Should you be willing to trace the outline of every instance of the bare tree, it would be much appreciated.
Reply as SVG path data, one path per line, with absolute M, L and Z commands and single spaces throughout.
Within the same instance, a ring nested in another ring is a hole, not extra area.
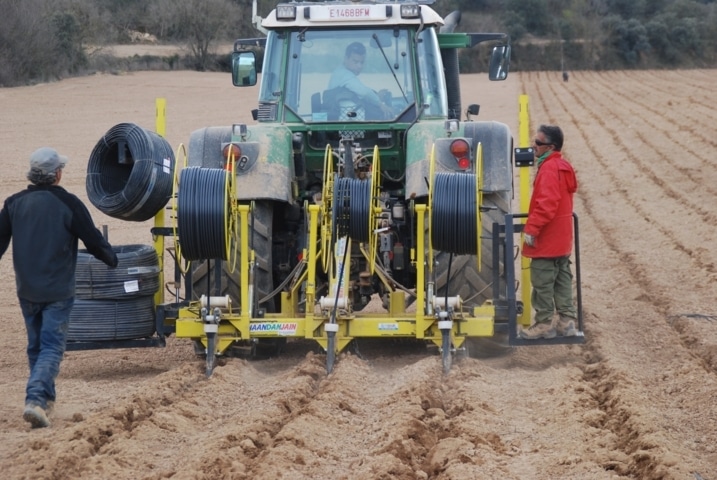
M 199 70 L 207 70 L 210 58 L 210 47 L 214 41 L 226 35 L 230 26 L 239 18 L 238 7 L 229 0 L 177 0 L 174 4 L 177 17 L 175 22 L 179 36 L 187 38 L 191 56 L 195 63 L 195 68 Z

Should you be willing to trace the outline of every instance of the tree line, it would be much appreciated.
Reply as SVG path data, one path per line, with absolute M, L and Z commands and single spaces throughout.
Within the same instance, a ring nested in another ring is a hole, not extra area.
M 513 46 L 512 69 L 518 70 L 714 67 L 717 63 L 717 0 L 438 0 L 432 7 L 443 15 L 459 9 L 464 13 L 463 31 L 502 31 L 510 34 Z M 120 68 L 110 56 L 101 54 L 100 46 L 130 42 L 138 32 L 163 43 L 182 44 L 188 53 L 184 58 L 143 59 L 146 68 L 186 68 L 200 70 L 226 69 L 228 60 L 212 54 L 212 48 L 216 43 L 260 35 L 252 25 L 252 0 L 0 0 L 0 87 L 61 78 L 100 69 Z M 462 68 L 466 71 L 484 69 L 484 52 L 462 52 Z M 258 0 L 258 14 L 265 18 L 278 0 Z

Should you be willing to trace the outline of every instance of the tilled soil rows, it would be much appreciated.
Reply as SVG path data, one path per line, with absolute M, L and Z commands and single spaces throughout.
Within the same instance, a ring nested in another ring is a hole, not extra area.
M 508 123 L 518 144 L 518 96 L 528 93 L 532 133 L 540 123 L 559 124 L 566 134 L 564 154 L 575 166 L 580 184 L 574 207 L 579 218 L 586 345 L 521 347 L 495 357 L 461 359 L 445 377 L 435 351 L 390 343 L 360 342 L 343 352 L 332 375 L 326 375 L 325 358 L 314 343 L 292 342 L 279 358 L 264 360 L 224 359 L 208 380 L 189 340 L 170 338 L 167 347 L 67 352 L 58 381 L 58 400 L 49 429 L 33 430 L 21 419 L 27 370 L 24 327 L 15 291 L 10 250 L 0 262 L 0 311 L 5 321 L 0 343 L 0 468 L 7 479 L 367 479 L 689 479 L 717 479 L 717 260 L 716 239 L 717 171 L 715 167 L 717 70 L 572 72 L 568 83 L 556 72 L 513 73 L 505 83 L 490 83 L 483 75 L 462 76 L 462 103 L 481 103 L 480 119 Z M 122 75 L 99 75 L 28 87 L 0 89 L 0 154 L 3 159 L 0 198 L 25 188 L 29 153 L 46 144 L 70 157 L 62 185 L 85 200 L 98 226 L 107 224 L 112 244 L 151 244 L 152 221 L 129 223 L 105 216 L 89 204 L 85 190 L 87 159 L 96 142 L 114 125 L 127 121 L 154 130 L 156 97 L 167 99 L 167 140 L 177 148 L 197 128 L 251 121 L 250 109 L 256 107 L 257 89 L 234 89 L 227 74 L 187 72 L 153 72 Z

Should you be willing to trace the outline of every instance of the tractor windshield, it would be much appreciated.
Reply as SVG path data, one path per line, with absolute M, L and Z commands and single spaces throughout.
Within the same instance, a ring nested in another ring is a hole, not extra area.
M 408 31 L 397 28 L 388 30 L 384 29 L 328 29 L 292 32 L 289 37 L 287 66 L 284 91 L 285 105 L 307 122 L 364 121 L 392 121 L 408 108 L 413 108 L 416 95 L 411 52 Z

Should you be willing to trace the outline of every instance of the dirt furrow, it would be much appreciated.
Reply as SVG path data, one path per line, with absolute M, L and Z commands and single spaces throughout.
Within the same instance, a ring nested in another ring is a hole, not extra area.
M 709 136 L 700 128 L 705 119 L 703 115 L 692 116 L 693 106 L 686 108 L 672 93 L 680 87 L 675 85 L 665 91 L 661 101 L 666 97 L 667 102 L 679 104 L 678 108 L 664 111 L 652 106 L 656 98 L 645 97 L 629 83 L 621 90 L 614 90 L 614 81 L 609 77 L 595 76 L 598 90 L 591 90 L 592 94 L 611 98 L 616 117 L 623 120 L 627 127 L 635 129 L 638 136 L 644 143 L 644 147 L 651 149 L 656 156 L 663 156 L 666 142 L 677 145 L 683 150 L 683 154 L 674 159 L 666 158 L 669 167 L 682 173 L 695 185 L 702 184 L 700 176 L 712 163 L 711 157 L 707 155 L 710 147 L 717 146 L 717 140 Z M 638 120 L 647 124 L 638 128 L 633 124 Z M 714 193 L 715 189 L 702 185 L 710 189 L 710 193 Z
M 641 173 L 655 184 L 669 196 L 675 199 L 686 208 L 700 214 L 706 223 L 713 223 L 717 218 L 710 209 L 704 208 L 689 198 L 684 192 L 689 192 L 701 183 L 699 177 L 691 173 L 689 169 L 684 169 L 677 163 L 679 159 L 672 159 L 662 154 L 660 148 L 650 141 L 646 134 L 640 133 L 649 131 L 655 137 L 665 136 L 673 143 L 681 144 L 677 139 L 673 139 L 668 129 L 664 129 L 649 121 L 639 109 L 632 109 L 627 106 L 631 101 L 628 95 L 616 94 L 612 91 L 601 80 L 590 85 L 601 87 L 582 90 L 580 95 L 573 95 L 573 100 L 585 107 L 590 104 L 595 105 L 610 105 L 616 114 L 613 120 L 622 124 L 622 128 L 612 126 L 593 115 L 594 119 L 610 132 L 614 139 L 621 144 L 624 150 L 632 152 L 628 155 L 628 160 L 636 165 Z M 690 180 L 691 184 L 681 192 L 672 186 L 675 171 L 681 172 Z M 632 143 L 628 146 L 623 138 L 629 137 L 625 132 L 638 141 Z M 662 175 L 657 172 L 657 167 L 673 173 L 670 175 Z M 642 158 L 651 159 L 660 158 L 660 162 L 644 160 Z M 714 195 L 716 191 L 708 188 L 708 192 Z M 639 125 L 638 122 L 645 122 L 646 126 Z M 701 160 L 703 164 L 707 162 L 707 158 Z M 649 150 L 645 156 L 645 150 Z
M 689 227 L 695 223 L 693 219 L 684 225 L 685 229 L 675 229 L 674 223 L 666 223 L 660 214 L 661 209 L 684 210 L 696 214 L 700 217 L 697 221 L 705 225 L 713 224 L 717 219 L 715 213 L 673 188 L 668 180 L 656 172 L 660 162 L 649 163 L 634 153 L 636 147 L 648 147 L 648 143 L 640 141 L 640 135 L 631 132 L 627 134 L 638 141 L 628 144 L 625 132 L 630 126 L 621 119 L 630 117 L 627 115 L 615 117 L 624 125 L 623 129 L 610 125 L 601 118 L 593 114 L 589 105 L 593 106 L 606 99 L 606 96 L 594 96 L 584 91 L 580 94 L 572 93 L 572 102 L 583 107 L 589 118 L 606 130 L 612 139 L 625 154 L 630 169 L 634 171 L 633 179 L 638 179 L 640 175 L 650 180 L 659 190 L 645 197 L 646 185 L 640 185 L 638 189 L 633 182 L 623 190 L 629 197 L 628 202 L 650 225 L 656 227 L 663 236 L 667 237 L 675 249 L 688 255 L 695 266 L 704 272 L 705 276 L 712 273 L 714 259 L 706 256 L 699 240 L 689 233 Z M 655 149 L 653 154 L 664 162 L 672 163 L 669 159 L 659 156 L 659 151 Z M 618 172 L 625 173 L 627 169 L 624 160 Z M 615 175 L 615 184 L 625 183 L 625 179 L 619 179 Z M 594 152 L 600 152 L 600 144 L 590 148 Z M 669 197 L 676 200 L 677 205 L 669 201 Z M 663 205 L 656 210 L 658 202 Z M 639 191 L 643 198 L 637 197 Z M 593 101 L 588 103 L 589 97 Z
M 717 113 L 711 107 L 714 101 L 713 87 L 717 78 L 717 73 L 713 70 L 692 70 L 689 75 L 685 75 L 684 71 L 658 70 L 651 70 L 643 72 L 634 72 L 633 78 L 640 77 L 639 83 L 649 99 L 658 100 L 655 105 L 665 105 L 668 109 L 675 108 L 689 113 L 693 111 L 699 114 L 696 118 L 708 119 L 717 119 Z M 660 97 L 668 97 L 667 101 Z M 664 110 L 661 115 L 665 114 Z
M 616 142 L 612 148 L 624 148 L 602 120 L 590 114 L 591 109 L 577 99 L 569 105 L 561 99 L 565 96 L 556 93 L 556 86 L 542 84 L 547 91 L 542 93 L 543 102 L 537 110 L 545 110 L 547 116 L 558 118 L 567 126 L 568 131 L 575 130 L 572 136 L 568 136 L 571 145 L 584 144 L 579 149 L 584 155 L 574 157 L 579 176 L 583 173 L 578 201 L 588 215 L 582 230 L 599 232 L 604 241 L 595 243 L 594 239 L 588 247 L 598 245 L 602 265 L 596 268 L 601 271 L 612 266 L 631 279 L 618 284 L 630 286 L 629 290 L 614 290 L 610 293 L 618 296 L 612 304 L 616 310 L 622 310 L 619 297 L 629 292 L 630 296 L 622 301 L 627 305 L 636 301 L 645 303 L 644 315 L 659 319 L 669 310 L 669 304 L 661 294 L 665 289 L 658 284 L 651 284 L 652 273 L 649 264 L 626 248 L 624 239 L 611 220 L 616 212 L 604 209 L 605 197 L 599 190 L 593 191 L 592 185 L 606 183 L 598 178 L 606 175 L 611 178 L 608 183 L 618 185 L 625 181 L 615 173 L 614 160 L 604 154 L 606 148 L 598 149 L 598 144 L 592 144 L 595 138 Z M 635 396 L 640 397 L 639 388 L 618 388 L 623 383 L 630 384 L 629 376 L 619 363 L 608 359 L 597 367 L 586 369 L 585 378 L 588 382 L 589 390 L 603 393 L 594 397 L 597 410 L 604 413 L 609 423 L 600 423 L 611 432 L 610 450 L 627 455 L 614 466 L 616 470 L 643 478 L 659 478 L 671 469 L 673 461 L 660 462 L 664 452 L 674 450 L 673 442 L 668 437 L 647 442 L 648 448 L 642 448 L 645 439 L 651 438 L 653 432 L 646 426 L 645 415 L 635 402 Z M 606 327 L 602 312 L 593 316 L 588 318 L 588 335 L 594 335 L 596 352 L 611 351 L 612 338 L 599 334 Z M 635 221 L 644 224 L 637 229 L 645 235 L 653 226 L 644 220 L 648 218 L 631 197 L 630 188 L 626 185 L 612 192 L 610 204 L 622 203 L 613 197 L 617 193 L 624 203 L 634 207 Z M 639 330 L 638 322 L 628 321 L 619 326 L 626 333 L 634 328 Z M 683 349 L 681 356 L 692 355 L 688 345 L 678 343 Z M 597 301 L 588 287 L 586 302 Z M 660 231 L 671 238 L 674 234 L 663 226 Z M 614 378 L 620 380 L 625 375 L 628 382 L 614 382 Z M 628 213 L 622 208 L 619 213 L 624 216 Z M 664 321 L 661 329 L 669 328 Z M 625 436 L 633 441 L 625 441 Z
M 630 444 L 644 435 L 637 426 L 627 421 L 631 418 L 630 407 L 622 402 L 619 390 L 615 390 L 616 381 L 622 374 L 602 360 L 600 352 L 600 340 L 595 340 L 590 326 L 597 317 L 590 314 L 589 307 L 585 312 L 587 328 L 589 354 L 593 361 L 583 367 L 583 385 L 580 390 L 586 393 L 584 422 L 590 427 L 604 430 L 606 440 L 599 446 L 609 451 L 604 467 L 619 474 L 644 478 L 650 478 L 650 470 L 664 473 L 664 468 L 653 455 L 648 455 L 636 462 L 630 456 L 636 449 Z M 590 151 L 599 152 L 597 145 L 590 144 L 596 133 L 593 127 L 589 133 L 581 127 L 588 117 L 580 116 L 567 106 L 553 87 L 548 85 L 545 92 L 539 93 L 539 99 L 549 118 L 553 109 L 570 118 L 570 125 L 578 130 L 580 137 L 570 139 L 571 143 L 584 142 Z M 582 228 L 590 228 L 589 223 L 595 222 L 598 231 L 602 233 L 604 243 L 615 255 L 630 259 L 619 252 L 619 238 L 613 235 L 614 230 L 607 225 L 601 225 L 601 220 L 592 207 L 589 182 L 581 182 L 579 196 L 588 220 Z M 618 183 L 619 179 L 610 173 L 608 160 L 603 158 L 598 154 L 595 158 L 601 167 L 600 172 L 614 177 L 613 182 Z M 614 139 L 614 134 L 600 119 L 596 119 L 598 124 Z M 573 94 L 576 103 L 586 113 L 591 111 Z M 619 189 L 619 193 L 629 202 L 629 197 L 626 189 Z M 638 270 L 639 264 L 635 263 L 627 270 L 635 274 Z M 649 295 L 652 289 L 646 288 L 643 293 Z M 649 471 L 644 468 L 645 464 L 649 466 Z

